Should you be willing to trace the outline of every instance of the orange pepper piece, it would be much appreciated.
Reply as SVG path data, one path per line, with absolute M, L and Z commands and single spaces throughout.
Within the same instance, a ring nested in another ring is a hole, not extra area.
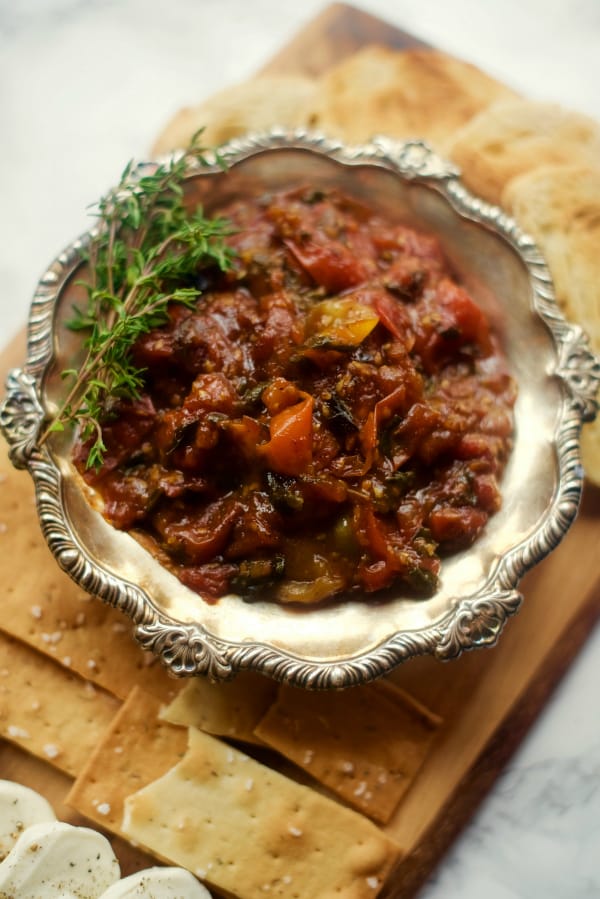
M 296 476 L 304 473 L 312 460 L 312 422 L 313 400 L 312 396 L 307 396 L 300 402 L 285 408 L 272 417 L 269 425 L 270 431 L 270 440 L 259 448 L 269 467 L 278 473 L 290 476 Z

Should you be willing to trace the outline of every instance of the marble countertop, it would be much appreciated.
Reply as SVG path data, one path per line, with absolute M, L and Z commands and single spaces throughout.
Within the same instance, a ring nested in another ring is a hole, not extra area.
M 5 343 L 22 326 L 37 278 L 58 251 L 89 226 L 85 208 L 111 186 L 130 157 L 144 158 L 155 134 L 178 106 L 194 103 L 222 87 L 248 77 L 326 4 L 321 0 L 285 4 L 277 0 L 21 0 L 0 0 L 0 342 Z M 600 632 L 595 632 L 488 797 L 422 892 L 421 899 L 586 899 L 600 896 L 600 717 L 596 695 L 600 674 Z M 474 62 L 530 97 L 557 101 L 600 119 L 600 3 L 596 0 L 506 0 L 502 4 L 487 0 L 427 0 L 418 4 L 404 0 L 365 0 L 359 5 L 438 46 Z

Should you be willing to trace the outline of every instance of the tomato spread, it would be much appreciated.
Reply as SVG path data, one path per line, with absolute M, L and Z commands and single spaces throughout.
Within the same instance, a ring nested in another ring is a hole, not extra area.
M 117 528 L 146 535 L 160 560 L 185 584 L 209 601 L 230 592 L 288 603 L 316 603 L 335 597 L 372 595 L 393 586 L 409 595 L 429 595 L 436 590 L 442 555 L 470 546 L 500 506 L 499 479 L 511 448 L 515 387 L 498 341 L 481 309 L 454 277 L 435 237 L 389 221 L 340 193 L 301 188 L 233 202 L 219 212 L 231 222 L 234 263 L 230 271 L 199 270 L 192 285 L 201 291 L 195 309 L 172 304 L 167 324 L 140 337 L 133 349 L 135 361 L 144 371 L 145 389 L 136 401 L 115 402 L 103 426 L 106 455 L 101 469 L 85 471 L 84 446 L 76 449 L 76 463 L 103 500 L 105 518 Z

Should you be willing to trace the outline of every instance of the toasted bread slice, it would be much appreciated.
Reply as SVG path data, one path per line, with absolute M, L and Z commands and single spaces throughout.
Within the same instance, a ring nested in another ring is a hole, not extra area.
M 248 131 L 260 131 L 276 125 L 292 127 L 306 124 L 309 111 L 313 106 L 317 88 L 317 81 L 304 76 L 282 75 L 259 77 L 223 90 L 196 106 L 183 108 L 174 115 L 157 138 L 152 149 L 153 155 L 159 155 L 188 146 L 195 133 L 203 127 L 202 142 L 205 146 L 218 146 Z
M 502 202 L 515 216 L 523 228 L 531 234 L 546 257 L 554 281 L 557 299 L 567 318 L 580 324 L 588 334 L 594 352 L 600 353 L 600 208 L 600 165 L 596 168 L 572 165 L 539 167 L 510 181 L 502 195 Z M 585 426 L 582 435 L 582 455 L 586 476 L 600 486 L 600 419 Z
M 495 101 L 514 98 L 516 94 L 474 66 L 438 51 L 419 49 L 399 52 L 372 44 L 343 61 L 323 75 L 315 107 L 309 119 L 310 125 L 334 136 L 357 142 L 368 140 L 375 134 L 384 133 L 397 139 L 424 138 L 438 148 L 460 127 Z
M 461 167 L 463 180 L 472 191 L 492 203 L 500 205 L 504 188 L 515 177 L 545 165 L 575 165 L 591 166 L 600 165 L 600 125 L 588 117 L 554 104 L 520 100 L 497 104 L 482 112 L 459 131 L 449 143 L 447 149 L 448 155 Z

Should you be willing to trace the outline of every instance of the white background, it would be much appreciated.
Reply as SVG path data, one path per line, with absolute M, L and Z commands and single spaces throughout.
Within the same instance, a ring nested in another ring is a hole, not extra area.
M 85 208 L 112 184 L 130 157 L 144 158 L 155 135 L 178 106 L 195 103 L 218 89 L 248 77 L 274 54 L 300 27 L 325 6 L 320 0 L 287 3 L 275 0 L 0 0 L 0 343 L 6 343 L 25 320 L 34 284 L 53 256 L 89 225 Z M 422 899 L 586 899 L 600 896 L 600 634 L 594 634 L 550 704 L 460 840 L 454 846 L 422 894 Z M 560 102 L 600 119 L 600 0 L 452 0 L 363 1 L 361 6 L 441 48 L 472 61 L 528 96 Z M 568 585 L 564 585 L 550 601 L 568 601 Z

